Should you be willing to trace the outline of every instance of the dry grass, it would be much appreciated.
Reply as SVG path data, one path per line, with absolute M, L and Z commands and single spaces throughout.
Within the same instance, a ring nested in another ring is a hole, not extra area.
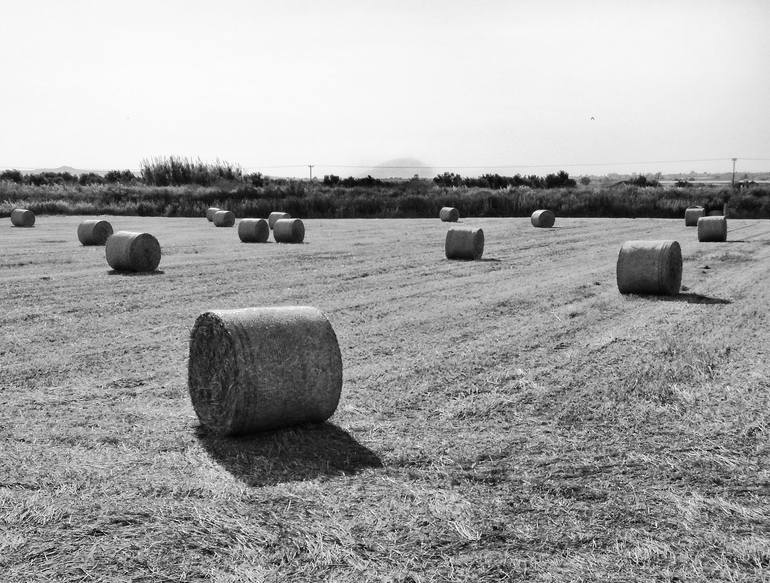
M 728 244 L 746 260 L 734 263 L 723 247 L 682 238 L 685 291 L 673 299 L 619 295 L 614 281 L 617 250 L 624 239 L 675 239 L 684 229 L 681 220 L 560 220 L 560 229 L 529 229 L 529 219 L 463 221 L 487 232 L 486 261 L 454 262 L 443 260 L 443 225 L 434 218 L 416 221 L 307 221 L 315 236 L 309 245 L 244 246 L 193 219 L 121 219 L 121 228 L 156 233 L 164 242 L 164 274 L 121 278 L 110 275 L 100 248 L 81 247 L 71 236 L 81 217 L 46 217 L 36 228 L 0 230 L 4 301 L 0 378 L 0 568 L 4 581 L 650 581 L 763 581 L 770 568 L 768 527 L 770 399 L 769 334 L 770 224 L 756 221 L 730 221 L 742 242 Z M 343 398 L 330 423 L 235 439 L 216 438 L 201 433 L 185 387 L 189 331 L 197 314 L 212 308 L 313 304 L 327 312 L 338 336 L 344 364 Z

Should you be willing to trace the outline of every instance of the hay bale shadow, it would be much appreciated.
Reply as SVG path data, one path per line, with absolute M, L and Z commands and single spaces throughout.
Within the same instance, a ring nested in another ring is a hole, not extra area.
M 163 275 L 165 272 L 162 270 L 157 270 L 150 272 L 139 272 L 127 271 L 109 270 L 106 275 L 117 275 L 131 277 L 139 277 L 146 276 Z
M 672 296 L 662 295 L 637 295 L 641 298 L 653 301 L 657 301 L 678 302 L 696 304 L 718 304 L 722 305 L 727 304 L 732 304 L 731 300 L 706 296 L 701 294 L 693 293 L 680 293 L 677 295 Z
M 268 486 L 286 482 L 312 479 L 322 475 L 333 476 L 353 474 L 363 469 L 382 467 L 382 462 L 376 453 L 360 444 L 344 430 L 330 423 L 313 424 L 237 437 L 222 437 L 207 433 L 204 427 L 199 426 L 196 431 L 199 441 L 210 456 L 234 476 L 253 487 Z

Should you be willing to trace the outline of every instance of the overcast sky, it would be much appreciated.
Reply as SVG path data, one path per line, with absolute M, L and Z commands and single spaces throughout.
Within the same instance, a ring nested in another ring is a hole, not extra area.
M 491 170 L 540 174 L 560 168 L 580 173 L 730 170 L 730 157 L 739 157 L 738 170 L 770 170 L 770 0 L 579 0 L 371 1 L 131 0 L 3 0 L 0 12 L 0 167 L 38 168 L 65 165 L 90 169 L 138 168 L 141 159 L 172 154 L 212 161 L 218 158 L 273 175 L 307 175 L 307 168 L 277 168 L 286 165 L 317 164 L 315 173 L 358 174 L 362 170 L 332 165 L 374 165 L 398 158 L 415 158 L 436 169 L 471 174 Z

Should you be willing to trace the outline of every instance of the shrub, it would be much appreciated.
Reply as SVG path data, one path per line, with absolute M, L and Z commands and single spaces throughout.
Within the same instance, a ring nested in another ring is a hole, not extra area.
M 104 181 L 108 183 L 119 183 L 130 184 L 135 182 L 136 178 L 134 174 L 129 170 L 120 171 L 118 170 L 111 170 L 106 173 L 104 177 Z
M 82 186 L 93 184 L 103 184 L 105 179 L 101 176 L 92 172 L 90 173 L 86 173 L 79 175 L 78 179 L 78 183 Z
M 174 186 L 195 184 L 202 186 L 210 186 L 221 181 L 234 181 L 239 182 L 243 179 L 240 167 L 226 162 L 218 161 L 213 164 L 204 163 L 200 159 L 194 160 L 182 157 L 170 156 L 142 160 L 140 169 L 142 178 L 147 185 L 164 186 Z
M 0 173 L 0 180 L 6 180 L 21 184 L 23 180 L 23 177 L 20 171 L 14 169 L 12 170 L 6 170 Z

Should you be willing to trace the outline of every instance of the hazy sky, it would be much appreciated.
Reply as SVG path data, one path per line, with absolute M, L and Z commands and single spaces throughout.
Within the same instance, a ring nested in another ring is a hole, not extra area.
M 373 165 L 395 158 L 416 158 L 437 169 L 470 174 L 486 171 L 542 173 L 563 167 L 572 174 L 635 171 L 730 170 L 730 157 L 739 157 L 738 170 L 770 170 L 770 0 L 581 0 L 367 1 L 131 0 L 3 0 L 0 12 L 0 167 L 38 168 L 65 165 L 92 169 L 137 168 L 143 158 L 171 154 L 229 161 L 273 175 L 307 175 L 307 168 L 274 168 L 283 165 L 317 164 L 315 173 L 358 174 L 362 170 L 331 165 Z

